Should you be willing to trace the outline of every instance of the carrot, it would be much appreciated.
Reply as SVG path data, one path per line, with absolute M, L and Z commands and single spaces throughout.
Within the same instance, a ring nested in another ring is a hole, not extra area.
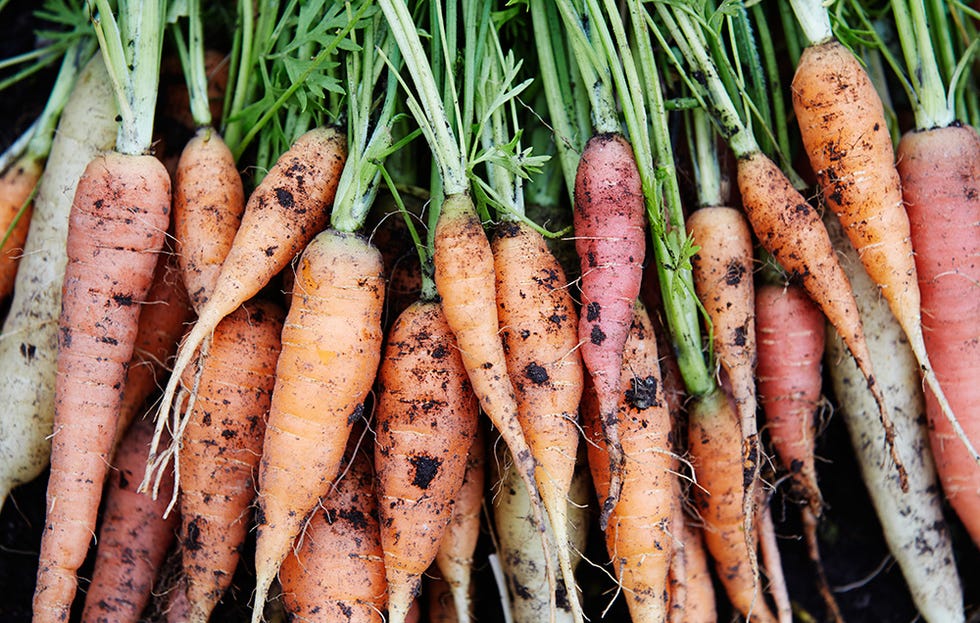
M 857 382 L 853 363 L 843 356 L 843 347 L 839 340 L 828 332 L 826 359 L 837 407 L 848 430 L 861 473 L 890 551 L 898 562 L 917 608 L 930 621 L 960 621 L 964 618 L 962 589 L 937 484 L 936 464 L 929 450 L 928 424 L 923 415 L 926 411 L 917 362 L 900 325 L 864 269 L 855 251 L 835 218 L 824 218 L 853 286 L 861 314 L 868 328 L 870 352 L 895 416 L 897 444 L 909 469 L 908 490 L 903 491 L 894 472 L 889 468 L 881 441 L 883 433 L 877 421 L 869 416 L 874 409 L 873 402 L 863 383 Z
M 757 402 L 754 377 L 756 362 L 756 337 L 752 269 L 753 253 L 751 232 L 743 214 L 734 208 L 716 206 L 699 208 L 686 221 L 688 234 L 699 249 L 691 258 L 696 292 L 711 322 L 714 349 L 718 361 L 730 381 L 741 423 L 743 443 L 747 444 L 746 467 L 755 473 L 759 466 L 756 415 Z
M 577 412 L 582 393 L 583 379 L 582 363 L 578 347 L 577 316 L 563 269 L 548 248 L 542 235 L 523 223 L 507 220 L 496 228 L 491 245 L 494 257 L 498 315 L 508 371 L 515 384 L 519 420 L 537 464 L 536 481 L 553 529 L 558 562 L 565 581 L 567 602 L 576 618 L 582 616 L 572 570 L 567 518 L 569 493 L 575 468 L 578 443 Z
M 457 619 L 462 623 L 467 623 L 473 617 L 472 596 L 474 586 L 471 580 L 474 564 L 474 555 L 480 535 L 486 475 L 486 441 L 482 426 L 478 426 L 469 451 L 463 482 L 453 508 L 452 517 L 440 543 L 435 562 L 437 568 L 448 585 Z
M 13 291 L 19 261 L 23 254 L 23 246 L 27 236 L 30 223 L 31 197 L 40 178 L 43 168 L 43 162 L 32 156 L 22 156 L 0 175 L 0 237 L 7 239 L 0 247 L 0 299 L 6 299 Z
M 305 133 L 281 156 L 249 198 L 240 225 L 209 299 L 200 309 L 198 320 L 179 348 L 172 375 L 165 389 L 157 414 L 157 435 L 150 456 L 151 467 L 159 467 L 161 462 L 157 450 L 159 434 L 167 421 L 177 387 L 184 370 L 190 365 L 198 349 L 222 319 L 255 295 L 302 250 L 325 226 L 328 218 L 327 207 L 333 200 L 339 176 L 346 154 L 343 135 L 332 128 L 320 127 Z M 149 472 L 142 485 L 149 485 Z
M 257 301 L 245 304 L 222 321 L 215 330 L 207 358 L 198 363 L 204 368 L 199 374 L 190 368 L 185 372 L 184 387 L 188 389 L 198 384 L 198 393 L 183 436 L 179 457 L 182 562 L 190 611 L 188 621 L 206 621 L 230 584 L 250 525 L 249 512 L 255 493 L 256 478 L 279 352 L 284 312 L 275 304 Z
M 801 56 L 792 85 L 793 103 L 803 143 L 827 204 L 838 217 L 869 275 L 878 286 L 908 338 L 924 379 L 971 456 L 980 465 L 980 455 L 962 428 L 935 375 L 925 344 L 921 320 L 921 300 L 910 232 L 909 218 L 904 208 L 901 181 L 895 165 L 894 147 L 886 124 L 882 102 L 872 82 L 854 54 L 833 38 L 828 17 L 806 30 L 810 43 Z M 794 0 L 794 8 L 799 16 L 810 9 L 823 16 L 827 11 L 822 5 Z
M 518 469 L 531 493 L 533 514 L 543 530 L 544 524 L 541 499 L 535 479 L 537 462 L 521 427 L 515 390 L 509 375 L 502 341 L 498 331 L 499 323 L 495 293 L 494 259 L 491 248 L 468 195 L 456 193 L 445 198 L 436 227 L 434 242 L 434 274 L 436 287 L 442 299 L 443 310 L 459 346 L 463 364 L 482 409 L 490 418 L 511 451 Z
M 546 569 L 557 562 L 554 535 L 549 532 L 550 554 L 543 549 L 530 509 L 530 501 L 526 487 L 515 469 L 514 464 L 502 446 L 495 446 L 496 456 L 491 465 L 494 469 L 495 492 L 493 496 L 493 513 L 498 557 L 510 591 L 510 614 L 514 623 L 529 623 L 547 620 L 552 608 Z M 568 508 L 561 511 L 566 522 L 567 546 L 572 552 L 568 565 L 572 574 L 585 549 L 588 526 L 589 501 L 592 495 L 584 448 L 568 489 L 562 501 Z M 574 581 L 557 585 L 554 597 L 556 622 L 573 622 L 576 616 L 567 587 L 579 592 Z M 550 555 L 553 560 L 546 560 L 545 555 Z
M 391 622 L 403 622 L 414 598 L 419 593 L 422 574 L 436 558 L 464 477 L 468 453 L 476 434 L 478 410 L 453 334 L 438 303 L 421 301 L 410 306 L 395 322 L 388 335 L 386 350 L 378 373 L 377 436 L 375 450 L 375 469 L 378 474 L 379 516 L 388 586 L 388 617 Z
M 257 514 L 256 571 L 257 585 L 253 620 L 258 621 L 270 584 L 318 497 L 323 496 L 338 472 L 344 446 L 353 423 L 363 415 L 363 403 L 373 384 L 381 353 L 381 318 L 384 288 L 381 254 L 360 236 L 328 229 L 317 236 L 303 253 L 297 265 L 292 301 L 282 333 L 282 349 L 276 369 L 276 379 L 260 464 Z
M 545 538 L 543 503 L 535 481 L 536 462 L 520 424 L 513 383 L 508 373 L 503 346 L 499 334 L 499 322 L 495 298 L 495 278 L 492 252 L 469 192 L 467 161 L 455 139 L 433 75 L 411 14 L 403 0 L 380 0 L 381 9 L 419 93 L 412 111 L 432 150 L 444 194 L 434 229 L 431 234 L 435 283 L 447 321 L 457 340 L 467 374 L 481 407 L 501 434 L 516 461 L 533 500 L 533 513 L 541 528 L 541 536 Z M 520 92 L 522 86 L 500 92 L 504 101 Z M 553 584 L 554 570 L 549 568 L 549 584 Z M 522 162 L 512 161 L 517 170 L 521 170 Z M 477 31 L 476 24 L 470 24 L 469 31 Z M 470 19 L 478 13 L 467 12 Z M 476 78 L 470 75 L 471 87 Z
M 153 281 L 140 314 L 139 325 L 134 345 L 134 354 L 128 366 L 125 388 L 117 424 L 116 443 L 121 439 L 137 415 L 143 417 L 146 399 L 160 387 L 163 372 L 167 363 L 172 356 L 185 329 L 185 323 L 192 317 L 193 311 L 179 273 L 176 256 L 171 254 L 161 258 L 157 265 Z
M 151 598 L 151 590 L 173 540 L 177 521 L 176 515 L 164 517 L 167 497 L 154 500 L 149 496 L 136 491 L 145 463 L 153 433 L 152 423 L 138 419 L 126 433 L 113 460 L 113 467 L 107 487 L 105 508 L 99 533 L 94 572 L 86 595 L 82 623 L 136 623 Z M 174 485 L 170 477 L 162 489 L 169 494 Z
M 39 184 L 29 231 L 10 306 L 0 338 L 0 394 L 5 397 L 5 415 L 0 420 L 0 504 L 4 503 L 10 490 L 37 477 L 49 464 L 54 406 L 58 328 L 57 319 L 61 309 L 62 286 L 67 258 L 65 245 L 70 209 L 77 184 L 87 164 L 99 152 L 111 148 L 116 138 L 115 108 L 108 76 L 100 55 L 96 55 L 81 72 L 59 121 L 44 173 Z
M 608 515 L 617 502 L 621 485 L 620 476 L 625 459 L 618 432 L 619 378 L 624 346 L 630 329 L 633 302 L 639 294 L 645 243 L 644 206 L 639 174 L 630 144 L 620 134 L 599 134 L 590 139 L 583 150 L 576 178 L 574 221 L 576 248 L 581 264 L 582 313 L 579 320 L 579 338 L 582 360 L 591 376 L 598 396 L 602 427 L 607 443 L 611 479 L 607 498 L 603 500 L 599 526 L 605 528 Z
M 359 433 L 350 436 L 342 461 L 343 469 L 310 518 L 308 526 L 283 563 L 280 573 L 284 604 L 294 620 L 312 623 L 337 621 L 382 623 L 386 600 L 385 566 L 383 562 L 378 511 L 379 505 L 375 492 L 375 477 L 370 456 L 358 443 L 364 439 Z
M 902 482 L 907 481 L 907 473 L 895 447 L 893 424 L 874 374 L 861 321 L 850 285 L 833 250 L 826 230 L 815 211 L 768 157 L 757 152 L 739 159 L 737 173 L 738 183 L 746 213 L 762 245 L 783 267 L 793 279 L 798 279 L 807 293 L 820 307 L 829 321 L 840 334 L 864 376 L 868 387 L 875 399 L 885 432 L 885 440 Z
M 201 311 L 213 289 L 240 225 L 245 202 L 242 182 L 231 153 L 219 134 L 213 128 L 202 128 L 187 144 L 181 154 L 174 183 L 174 219 L 177 250 L 183 280 L 195 310 Z
M 128 364 L 132 356 L 140 308 L 147 295 L 168 224 L 170 209 L 170 180 L 163 165 L 154 157 L 112 153 L 94 159 L 79 182 L 70 217 L 66 269 L 59 330 L 54 428 L 48 496 L 48 507 L 35 600 L 35 621 L 55 619 L 66 613 L 76 590 L 76 570 L 83 562 L 96 517 L 108 458 L 114 442 Z
M 976 379 L 980 377 L 980 345 L 976 338 L 980 331 L 980 299 L 977 295 L 977 285 L 980 281 L 980 262 L 975 261 L 980 253 L 980 138 L 972 127 L 952 124 L 944 128 L 906 134 L 900 143 L 898 166 L 910 222 L 919 286 L 922 297 L 922 317 L 925 346 L 931 357 L 937 377 L 955 413 L 968 414 L 976 412 L 978 390 Z M 931 388 L 926 394 L 926 404 L 932 448 L 944 493 L 975 543 L 980 543 L 980 467 L 975 463 L 966 448 L 954 440 L 956 433 L 948 420 L 941 416 L 941 408 Z M 962 422 L 968 439 L 980 441 L 980 429 L 977 417 L 964 417 Z
M 677 504 L 678 516 L 671 524 L 671 529 L 679 545 L 675 550 L 670 569 L 671 597 L 668 621 L 672 623 L 710 623 L 718 620 L 715 604 L 715 594 L 706 554 L 701 527 L 689 525 L 681 510 L 682 504 Z
M 715 568 L 730 600 L 737 610 L 751 621 L 772 622 L 776 620 L 763 600 L 758 576 L 748 561 L 754 558 L 747 550 L 756 548 L 756 535 L 745 533 L 742 506 L 745 486 L 739 449 L 724 441 L 738 437 L 739 426 L 732 401 L 723 390 L 719 390 L 693 403 L 689 410 L 690 420 L 688 438 L 696 482 L 693 486 L 693 500 L 704 525 L 705 544 L 715 563 Z
M 759 337 L 757 370 L 760 401 L 766 414 L 766 427 L 775 450 L 813 513 L 818 517 L 822 510 L 822 499 L 816 477 L 814 448 L 816 423 L 815 416 L 822 400 L 821 362 L 824 348 L 824 316 L 800 287 L 769 284 L 758 288 L 755 299 L 756 313 L 756 329 Z
M 623 425 L 622 440 L 626 461 L 623 471 L 623 489 L 620 501 L 611 514 L 609 526 L 605 530 L 606 548 L 613 562 L 617 582 L 622 586 L 633 619 L 639 621 L 664 621 L 668 610 L 667 577 L 675 541 L 669 529 L 678 502 L 674 477 L 677 468 L 671 441 L 671 423 L 661 380 L 656 341 L 651 322 L 644 306 L 637 300 L 623 357 L 617 416 Z M 599 421 L 603 416 L 598 401 L 598 392 L 587 391 L 583 397 L 582 413 L 589 454 L 589 463 L 598 499 L 605 499 L 610 485 L 610 465 Z

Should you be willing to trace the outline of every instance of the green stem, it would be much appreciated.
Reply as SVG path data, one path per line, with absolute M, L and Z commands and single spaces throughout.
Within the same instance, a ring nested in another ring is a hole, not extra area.
M 530 10 L 533 28 L 533 35 L 538 56 L 539 71 L 546 100 L 557 153 L 569 198 L 574 195 L 575 179 L 582 146 L 581 136 L 573 127 L 569 111 L 577 101 L 572 94 L 571 81 L 566 73 L 563 78 L 559 72 L 559 67 L 566 67 L 567 58 L 564 47 L 553 44 L 551 25 L 555 17 L 553 4 L 544 0 L 530 0 Z
M 791 67 L 797 67 L 802 51 L 802 46 L 799 39 L 799 35 L 798 22 L 796 21 L 790 4 L 784 0 L 776 0 L 780 21 L 782 26 L 783 40 L 786 46 L 789 57 L 789 63 Z
M 597 51 L 597 47 L 590 39 L 583 27 L 584 18 L 572 4 L 570 0 L 556 0 L 559 12 L 565 25 L 565 29 L 569 36 L 568 40 L 587 91 L 592 110 L 593 128 L 596 133 L 619 133 L 620 124 L 612 88 L 612 82 L 607 63 L 602 59 Z
M 90 6 L 96 33 L 103 51 L 118 102 L 121 121 L 115 149 L 120 153 L 134 155 L 147 153 L 152 143 L 152 133 L 158 86 L 163 30 L 166 12 L 166 0 L 130 0 L 119 3 L 120 21 L 118 25 L 112 14 L 108 0 L 95 0 L 98 10 L 96 17 L 94 7 Z
M 79 73 L 84 63 L 93 55 L 95 43 L 92 39 L 84 39 L 78 41 L 69 48 L 64 57 L 53 87 L 46 104 L 35 125 L 35 129 L 26 148 L 26 153 L 29 157 L 39 160 L 45 159 L 50 150 L 58 120 L 64 107 L 67 102 Z
M 945 90 L 930 38 L 930 26 L 927 21 L 926 10 L 923 0 L 893 0 L 892 6 L 897 30 L 907 66 L 907 72 L 914 94 L 912 105 L 917 128 L 921 130 L 937 127 L 945 127 L 954 121 L 955 117 L 947 99 Z
M 773 116 L 771 127 L 775 128 L 777 145 L 780 153 L 787 156 L 791 153 L 786 110 L 776 53 L 768 23 L 760 4 L 756 4 L 751 7 L 752 16 L 755 21 L 767 80 L 768 93 L 771 98 L 771 108 Z
M 205 65 L 205 51 L 200 0 L 187 0 L 189 16 L 188 25 L 189 49 L 189 63 L 185 65 L 189 98 L 190 110 L 196 126 L 200 128 L 212 126 L 212 119 L 208 92 L 207 75 Z
M 715 139 L 709 119 L 704 109 L 691 110 L 690 116 L 694 139 L 694 151 L 693 158 L 695 183 L 697 190 L 699 207 L 722 206 L 723 202 L 721 187 L 721 176 Z
M 255 25 L 254 13 L 252 0 L 239 0 L 239 22 L 237 31 L 241 36 L 234 39 L 239 53 L 237 66 L 233 66 L 233 73 L 229 77 L 229 86 L 233 85 L 231 98 L 226 98 L 225 107 L 223 114 L 224 128 L 223 136 L 227 145 L 231 147 L 238 145 L 244 130 L 236 116 L 244 109 L 250 90 L 254 60 L 253 38 Z
M 834 37 L 829 16 L 821 0 L 789 0 L 809 46 L 818 45 L 832 40 Z
M 378 0 L 391 28 L 417 89 L 419 98 L 409 97 L 408 104 L 418 122 L 433 152 L 433 156 L 440 171 L 444 194 L 449 195 L 465 193 L 468 187 L 466 163 L 463 154 L 453 136 L 449 120 L 439 95 L 439 91 L 411 16 L 402 0 Z

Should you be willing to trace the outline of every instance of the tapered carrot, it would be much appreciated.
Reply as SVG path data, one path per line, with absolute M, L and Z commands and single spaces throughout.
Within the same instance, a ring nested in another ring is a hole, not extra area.
M 536 481 L 553 529 L 559 565 L 564 578 L 567 602 L 576 617 L 581 609 L 572 571 L 568 529 L 568 495 L 575 469 L 578 441 L 577 412 L 582 393 L 583 371 L 578 347 L 578 327 L 577 316 L 564 272 L 548 248 L 542 235 L 523 223 L 504 221 L 495 230 L 492 242 L 496 280 L 497 308 L 508 371 L 515 384 L 519 420 L 537 464 Z
M 260 465 L 257 512 L 256 573 L 257 585 L 253 621 L 259 621 L 269 587 L 318 497 L 325 495 L 332 481 L 337 475 L 351 425 L 363 415 L 363 403 L 372 386 L 381 355 L 381 315 L 383 307 L 384 282 L 381 255 L 363 237 L 328 229 L 317 236 L 303 253 L 297 265 L 292 300 L 282 333 L 282 349 L 276 369 L 276 380 Z
M 678 504 L 678 517 L 671 525 L 671 529 L 679 544 L 675 551 L 670 570 L 671 592 L 670 610 L 668 620 L 672 623 L 711 623 L 718 620 L 715 603 L 714 587 L 710 571 L 701 528 L 699 526 L 689 525 L 681 509 L 682 505 Z
M 655 334 L 645 307 L 637 301 L 623 357 L 617 416 L 622 424 L 622 442 L 626 460 L 623 470 L 623 489 L 620 501 L 612 512 L 605 534 L 606 548 L 613 562 L 617 582 L 621 584 L 633 619 L 637 621 L 660 621 L 667 617 L 667 577 L 674 545 L 669 525 L 676 515 L 675 505 L 679 503 L 674 475 L 677 468 L 671 441 L 671 422 L 661 381 Z M 597 395 L 586 391 L 582 405 L 583 421 L 589 445 L 589 464 L 599 500 L 606 498 L 610 480 L 610 466 L 599 420 L 602 414 Z
M 478 426 L 469 451 L 464 479 L 453 509 L 452 517 L 440 543 L 435 563 L 446 584 L 454 604 L 454 618 L 461 623 L 468 623 L 474 615 L 472 604 L 474 557 L 480 534 L 486 476 L 486 441 L 482 426 Z
M 766 415 L 766 427 L 776 452 L 814 514 L 818 517 L 822 511 L 822 499 L 816 479 L 815 456 L 814 452 L 816 425 L 815 416 L 821 404 L 823 378 L 821 368 L 824 346 L 824 316 L 800 287 L 769 284 L 761 287 L 756 291 L 756 325 L 758 336 L 758 368 L 759 398 Z
M 76 589 L 76 572 L 85 557 L 94 527 L 109 454 L 114 442 L 127 367 L 132 356 L 140 309 L 149 289 L 170 216 L 170 180 L 164 167 L 155 157 L 112 153 L 93 159 L 79 183 L 69 222 L 68 255 L 59 325 L 58 360 L 51 474 L 48 487 L 48 508 L 34 604 L 35 621 L 57 620 L 66 615 Z
M 195 309 L 200 311 L 213 289 L 240 225 L 245 202 L 242 182 L 230 150 L 213 128 L 202 128 L 187 144 L 181 154 L 174 182 L 174 219 L 177 250 L 183 280 Z
M 980 418 L 968 416 L 977 412 L 980 371 L 980 297 L 977 286 L 980 282 L 980 182 L 980 139 L 974 129 L 968 126 L 952 125 L 945 128 L 906 134 L 899 145 L 898 169 L 902 177 L 904 196 L 911 223 L 911 233 L 922 300 L 922 317 L 925 343 L 939 380 L 969 439 L 980 440 Z M 926 391 L 926 404 L 933 452 L 945 495 L 975 542 L 980 544 L 980 469 L 945 418 L 932 391 Z
M 696 291 L 711 322 L 715 354 L 719 363 L 728 376 L 740 418 L 743 442 L 748 444 L 752 454 L 746 455 L 746 463 L 754 472 L 758 464 L 758 446 L 756 418 L 757 403 L 755 386 L 756 340 L 754 300 L 752 235 L 748 223 L 741 212 L 732 208 L 716 206 L 700 208 L 691 214 L 686 223 L 689 236 L 699 248 L 691 259 Z
M 452 332 L 438 303 L 420 301 L 410 306 L 395 322 L 388 335 L 385 353 L 378 375 L 380 389 L 376 414 L 375 468 L 378 474 L 379 515 L 388 586 L 388 614 L 390 622 L 402 622 L 420 588 L 422 575 L 436 558 L 462 484 L 469 450 L 476 435 L 478 408 Z
M 230 584 L 250 525 L 250 507 L 255 495 L 258 468 L 279 353 L 284 312 L 278 305 L 262 301 L 248 302 L 224 319 L 215 330 L 208 356 L 197 364 L 203 367 L 199 374 L 192 368 L 185 371 L 184 388 L 188 391 L 197 383 L 198 393 L 186 427 L 179 455 L 182 567 L 190 611 L 187 620 L 205 623 Z
M 792 84 L 793 103 L 803 143 L 828 205 L 837 216 L 870 277 L 878 286 L 909 339 L 925 381 L 974 461 L 980 465 L 980 456 L 970 438 L 965 434 L 934 373 L 924 340 L 921 318 L 921 298 L 907 212 L 904 208 L 901 181 L 895 165 L 894 147 L 887 127 L 881 99 L 867 73 L 852 52 L 834 38 L 823 5 L 794 0 L 794 8 L 800 16 L 809 10 L 821 16 L 821 20 L 806 31 L 810 44 L 801 55 Z
M 340 474 L 321 500 L 320 505 L 310 517 L 308 526 L 283 563 L 280 575 L 285 607 L 296 621 L 316 622 L 383 623 L 386 603 L 385 569 L 382 554 L 377 498 L 375 494 L 375 477 L 369 452 L 358 444 L 365 440 L 360 434 L 352 434 L 344 455 Z
M 611 479 L 607 498 L 603 500 L 600 524 L 604 527 L 606 518 L 617 500 L 621 484 L 619 476 L 625 460 L 618 433 L 619 378 L 624 346 L 631 324 L 633 302 L 639 294 L 645 245 L 644 202 L 639 175 L 631 146 L 620 134 L 599 134 L 590 139 L 583 151 L 576 178 L 574 219 L 576 247 L 581 263 L 582 312 L 579 321 L 579 338 L 582 360 L 593 379 L 602 416 L 600 421 L 607 443 Z
M 124 437 L 114 458 L 106 494 L 106 504 L 99 533 L 94 571 L 86 594 L 82 623 L 136 623 L 150 600 L 153 586 L 175 535 L 177 515 L 164 516 L 169 495 L 154 500 L 148 494 L 136 492 L 145 464 L 153 431 L 152 423 L 137 419 Z M 167 495 L 173 487 L 172 476 L 161 488 Z
M 207 303 L 200 309 L 197 322 L 181 344 L 171 377 L 165 389 L 157 414 L 157 430 L 158 436 L 167 421 L 181 374 L 191 363 L 198 349 L 222 319 L 255 295 L 302 250 L 326 225 L 329 205 L 333 200 L 340 172 L 347 156 L 343 134 L 331 128 L 316 128 L 303 135 L 281 156 L 249 198 L 238 230 Z M 169 453 L 158 454 L 158 439 L 155 438 L 149 471 L 162 467 Z M 143 486 L 149 485 L 151 473 L 147 473 Z
M 690 419 L 688 437 L 696 483 L 692 487 L 695 506 L 704 524 L 705 544 L 713 559 L 718 576 L 731 602 L 740 613 L 751 621 L 770 622 L 776 621 L 765 602 L 757 572 L 749 562 L 754 556 L 747 550 L 756 548 L 756 535 L 745 533 L 742 511 L 745 490 L 740 449 L 727 441 L 739 436 L 739 424 L 732 401 L 722 389 L 695 402 L 689 409 Z

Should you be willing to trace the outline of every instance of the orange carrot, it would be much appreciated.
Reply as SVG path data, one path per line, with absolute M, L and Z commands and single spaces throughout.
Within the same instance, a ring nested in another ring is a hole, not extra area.
M 188 621 L 205 622 L 231 582 L 250 523 L 250 506 L 255 495 L 256 479 L 279 353 L 284 313 L 276 304 L 256 300 L 244 305 L 223 320 L 215 330 L 207 358 L 199 361 L 202 371 L 187 369 L 183 383 L 186 389 L 198 384 L 198 394 L 185 430 L 179 457 L 182 562 L 190 611 Z
M 58 368 L 47 517 L 42 543 L 34 605 L 35 621 L 56 621 L 66 618 L 77 587 L 76 571 L 84 560 L 95 524 L 110 452 L 113 446 L 127 367 L 132 356 L 140 309 L 150 287 L 158 255 L 163 246 L 170 210 L 170 180 L 163 165 L 153 156 L 126 155 L 114 152 L 93 159 L 80 181 L 70 215 L 68 257 L 59 323 Z
M 750 549 L 756 549 L 756 535 L 746 533 L 743 512 L 745 489 L 740 448 L 728 441 L 739 436 L 740 428 L 732 401 L 723 389 L 699 398 L 690 407 L 688 436 L 691 459 L 696 481 L 692 486 L 695 506 L 704 524 L 705 545 L 715 562 L 716 570 L 730 600 L 737 610 L 751 621 L 770 623 L 777 621 L 763 599 L 759 577 L 749 561 L 756 559 Z
M 962 424 L 969 439 L 980 443 L 980 418 L 968 415 L 977 413 L 980 391 L 977 381 L 980 376 L 980 298 L 977 291 L 980 280 L 980 167 L 980 138 L 970 126 L 951 126 L 906 134 L 899 144 L 898 168 L 911 227 L 911 236 L 922 303 L 922 320 L 925 343 L 937 376 L 955 413 L 963 415 Z M 980 468 L 965 447 L 955 439 L 956 434 L 948 420 L 944 418 L 933 391 L 926 391 L 926 404 L 931 444 L 944 493 L 975 543 L 980 544 Z
M 568 497 L 575 468 L 578 443 L 577 412 L 582 393 L 583 375 L 581 358 L 577 346 L 578 320 L 564 271 L 549 250 L 542 235 L 523 223 L 504 221 L 494 232 L 492 246 L 496 276 L 497 308 L 508 371 L 515 385 L 519 420 L 537 464 L 536 481 L 554 533 L 559 565 L 564 578 L 568 602 L 576 619 L 582 615 L 571 564 L 568 529 Z
M 317 622 L 382 623 L 386 600 L 385 570 L 382 553 L 377 499 L 375 493 L 375 477 L 369 452 L 357 446 L 364 438 L 358 433 L 351 435 L 342 461 L 343 469 L 310 518 L 308 526 L 283 563 L 280 574 L 285 606 L 296 621 Z
M 622 424 L 621 437 L 625 459 L 622 496 L 612 513 L 605 534 L 606 546 L 614 566 L 617 580 L 623 588 L 632 618 L 638 621 L 665 620 L 667 613 L 667 579 L 674 543 L 670 528 L 678 502 L 674 477 L 677 468 L 671 441 L 671 422 L 661 381 L 655 334 L 645 307 L 637 300 L 623 357 L 617 417 Z M 605 499 L 610 483 L 610 466 L 599 420 L 603 417 L 596 392 L 587 390 L 583 397 L 582 413 L 589 454 L 589 463 L 599 500 Z
M 591 376 L 598 396 L 602 430 L 607 443 L 611 481 L 600 515 L 600 527 L 605 529 L 609 514 L 616 503 L 621 485 L 620 473 L 625 459 L 618 434 L 619 380 L 624 345 L 630 329 L 634 301 L 639 294 L 645 243 L 645 212 L 639 174 L 631 145 L 620 134 L 597 134 L 588 141 L 583 151 L 576 175 L 574 221 L 576 247 L 581 263 L 582 313 L 579 320 L 579 338 L 583 363 Z
M 714 588 L 707 560 L 701 527 L 689 525 L 679 503 L 678 512 L 671 524 L 671 530 L 680 545 L 675 550 L 670 570 L 671 592 L 670 608 L 668 621 L 672 623 L 712 623 L 718 620 L 715 604 Z
M 22 214 L 21 209 L 30 199 L 43 171 L 42 161 L 32 156 L 23 156 L 12 164 L 0 177 L 0 239 L 10 230 L 5 242 L 0 248 L 0 299 L 4 299 L 12 293 L 17 270 L 30 224 L 31 207 L 30 203 Z
M 195 356 L 198 349 L 222 319 L 255 295 L 302 250 L 326 225 L 328 216 L 327 208 L 333 200 L 340 173 L 346 158 L 344 135 L 331 128 L 316 128 L 301 136 L 279 159 L 249 198 L 240 225 L 209 299 L 199 311 L 198 321 L 180 346 L 172 375 L 165 389 L 157 415 L 157 436 L 167 421 L 180 378 Z M 158 439 L 155 439 L 151 454 L 151 468 L 159 468 L 167 455 L 157 456 Z M 148 473 L 142 485 L 148 485 L 150 478 Z
M 453 506 L 462 485 L 469 451 L 476 434 L 478 410 L 453 334 L 438 303 L 421 301 L 412 305 L 396 320 L 389 333 L 385 353 L 378 375 L 380 389 L 376 413 L 375 469 L 378 474 L 379 515 L 388 585 L 388 615 L 390 621 L 400 623 L 404 621 L 413 599 L 419 592 L 422 574 L 436 558 L 444 533 L 453 513 Z
M 195 309 L 200 311 L 214 289 L 224 261 L 240 226 L 245 202 L 242 182 L 230 150 L 214 128 L 202 128 L 187 144 L 181 154 L 175 177 L 173 202 L 175 233 L 182 277 Z
M 318 498 L 325 495 L 337 473 L 351 426 L 363 415 L 363 403 L 372 386 L 380 359 L 382 338 L 380 322 L 383 305 L 384 284 L 381 255 L 361 236 L 328 229 L 317 236 L 303 253 L 297 265 L 292 301 L 282 333 L 282 349 L 276 369 L 276 380 L 260 465 L 257 514 L 256 573 L 257 585 L 253 621 L 259 621 L 268 590 L 282 562 Z
M 760 286 L 756 294 L 756 325 L 759 338 L 758 368 L 759 397 L 766 414 L 766 427 L 773 445 L 784 467 L 788 469 L 796 487 L 818 517 L 821 513 L 822 499 L 817 482 L 814 459 L 815 415 L 821 405 L 822 387 L 821 363 L 824 349 L 824 316 L 800 287 L 771 285 Z
M 793 279 L 798 279 L 807 293 L 820 307 L 829 321 L 840 334 L 863 374 L 879 408 L 879 415 L 885 430 L 885 439 L 902 483 L 908 481 L 904 466 L 895 449 L 893 425 L 874 375 L 860 318 L 851 288 L 832 247 L 827 231 L 816 212 L 770 159 L 759 151 L 738 159 L 737 175 L 744 208 L 761 245 L 774 257 Z
M 435 563 L 449 589 L 454 605 L 454 620 L 465 623 L 471 620 L 473 613 L 471 594 L 473 590 L 471 579 L 474 562 L 474 555 L 480 534 L 486 475 L 486 442 L 482 427 L 478 426 L 469 451 L 464 478 L 452 512 L 452 517 L 440 543 Z
M 138 419 L 125 435 L 114 458 L 106 494 L 106 505 L 99 533 L 94 572 L 86 595 L 82 623 L 136 623 L 150 599 L 153 586 L 174 537 L 177 520 L 175 514 L 165 518 L 165 507 L 170 495 L 154 500 L 148 495 L 135 491 L 145 466 L 153 431 L 152 423 Z M 168 478 L 162 489 L 168 495 L 173 488 L 173 478 Z
M 980 456 L 958 421 L 934 373 L 925 344 L 921 320 L 921 298 L 910 232 L 909 218 L 904 208 L 900 177 L 895 166 L 894 149 L 886 123 L 882 102 L 871 80 L 852 52 L 835 39 L 806 47 L 800 59 L 792 86 L 794 108 L 805 148 L 828 205 L 838 217 L 870 277 L 878 286 L 908 338 L 924 378 L 961 440 L 980 468 Z

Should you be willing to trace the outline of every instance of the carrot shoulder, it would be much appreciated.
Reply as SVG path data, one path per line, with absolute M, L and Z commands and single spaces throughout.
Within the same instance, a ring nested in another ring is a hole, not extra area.
M 147 296 L 170 217 L 170 179 L 163 165 L 153 156 L 125 155 L 113 152 L 92 160 L 79 184 L 71 212 L 67 248 L 69 258 L 64 281 L 59 331 L 54 430 L 46 516 L 34 603 L 35 621 L 56 621 L 67 616 L 77 585 L 76 571 L 84 560 L 93 531 L 114 438 L 128 364 L 132 356 L 141 305 Z

